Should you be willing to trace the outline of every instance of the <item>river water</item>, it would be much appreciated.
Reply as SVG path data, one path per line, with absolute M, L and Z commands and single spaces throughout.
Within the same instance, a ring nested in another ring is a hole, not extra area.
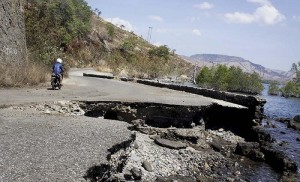
M 268 117 L 273 118 L 277 118 L 281 117 L 288 118 L 292 118 L 296 115 L 300 115 L 300 98 L 287 98 L 279 96 L 269 96 L 267 92 L 268 90 L 268 85 L 264 85 L 265 87 L 264 91 L 262 93 L 262 97 L 266 99 L 268 101 L 267 102 L 264 107 L 265 109 L 265 113 Z
M 287 124 L 274 121 L 275 118 L 292 118 L 296 115 L 300 115 L 300 98 L 286 98 L 278 96 L 269 96 L 267 93 L 268 89 L 268 85 L 263 85 L 266 87 L 262 93 L 262 97 L 265 98 L 267 102 L 264 107 L 265 109 L 264 113 L 269 119 L 268 120 L 269 124 L 271 122 L 273 127 L 266 128 L 266 129 L 276 141 L 279 150 L 283 151 L 285 153 L 293 160 L 297 162 L 298 166 L 298 175 L 300 178 L 300 142 L 295 139 L 300 136 L 300 132 L 289 128 L 285 125 Z M 266 125 L 266 120 L 262 123 Z

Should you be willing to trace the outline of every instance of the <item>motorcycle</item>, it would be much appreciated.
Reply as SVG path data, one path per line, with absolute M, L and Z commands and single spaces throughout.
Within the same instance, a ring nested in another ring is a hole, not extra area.
M 61 82 L 61 75 L 52 74 L 51 77 L 51 85 L 53 90 L 60 89 L 61 89 L 61 85 L 62 87 Z

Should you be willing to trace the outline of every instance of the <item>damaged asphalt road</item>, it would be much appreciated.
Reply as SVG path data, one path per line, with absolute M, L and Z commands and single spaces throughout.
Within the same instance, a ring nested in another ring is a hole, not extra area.
M 15 181 L 86 181 L 83 177 L 89 169 L 95 165 L 107 162 L 106 157 L 108 153 L 107 149 L 130 138 L 131 133 L 127 128 L 128 124 L 124 122 L 79 116 L 49 115 L 33 109 L 15 109 L 8 106 L 21 105 L 30 105 L 34 103 L 49 102 L 64 100 L 84 100 L 107 101 L 148 102 L 183 105 L 209 105 L 213 103 L 217 103 L 224 106 L 233 107 L 242 107 L 238 105 L 193 94 L 131 83 L 114 80 L 81 77 L 83 72 L 93 72 L 90 70 L 71 70 L 69 78 L 64 81 L 64 87 L 58 91 L 48 90 L 46 86 L 34 89 L 0 89 L 0 128 L 0 182 Z
M 26 111 L 21 111 L 10 109 L 2 109 L 0 112 L 1 117 L 0 122 L 0 136 L 1 140 L 0 145 L 0 182 L 13 181 L 81 181 L 85 181 L 83 177 L 88 169 L 93 166 L 105 162 L 108 153 L 107 149 L 118 143 L 119 143 L 130 137 L 130 131 L 126 129 L 127 123 L 119 121 L 114 121 L 95 118 L 68 116 L 49 115 L 41 113 Z

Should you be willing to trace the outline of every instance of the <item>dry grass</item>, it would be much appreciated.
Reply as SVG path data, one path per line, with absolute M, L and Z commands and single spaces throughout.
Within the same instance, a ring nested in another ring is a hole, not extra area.
M 51 69 L 46 70 L 46 67 L 38 64 L 29 63 L 27 64 L 22 65 L 10 64 L 4 64 L 0 65 L 0 87 L 20 87 L 29 85 L 30 86 L 37 85 L 41 83 L 44 83 L 49 80 L 50 76 L 50 73 Z

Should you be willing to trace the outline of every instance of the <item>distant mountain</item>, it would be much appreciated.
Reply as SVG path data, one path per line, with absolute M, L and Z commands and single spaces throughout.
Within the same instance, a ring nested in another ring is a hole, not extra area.
M 275 70 L 270 69 L 258 64 L 253 63 L 240 57 L 223 55 L 213 54 L 197 54 L 189 57 L 185 56 L 180 56 L 184 59 L 194 64 L 196 64 L 200 67 L 204 66 L 208 66 L 209 67 L 214 65 L 221 64 L 228 66 L 235 66 L 239 67 L 244 71 L 249 73 L 256 72 L 265 80 L 276 80 L 281 82 L 289 80 L 293 77 L 294 73 L 290 71 L 290 72 Z

